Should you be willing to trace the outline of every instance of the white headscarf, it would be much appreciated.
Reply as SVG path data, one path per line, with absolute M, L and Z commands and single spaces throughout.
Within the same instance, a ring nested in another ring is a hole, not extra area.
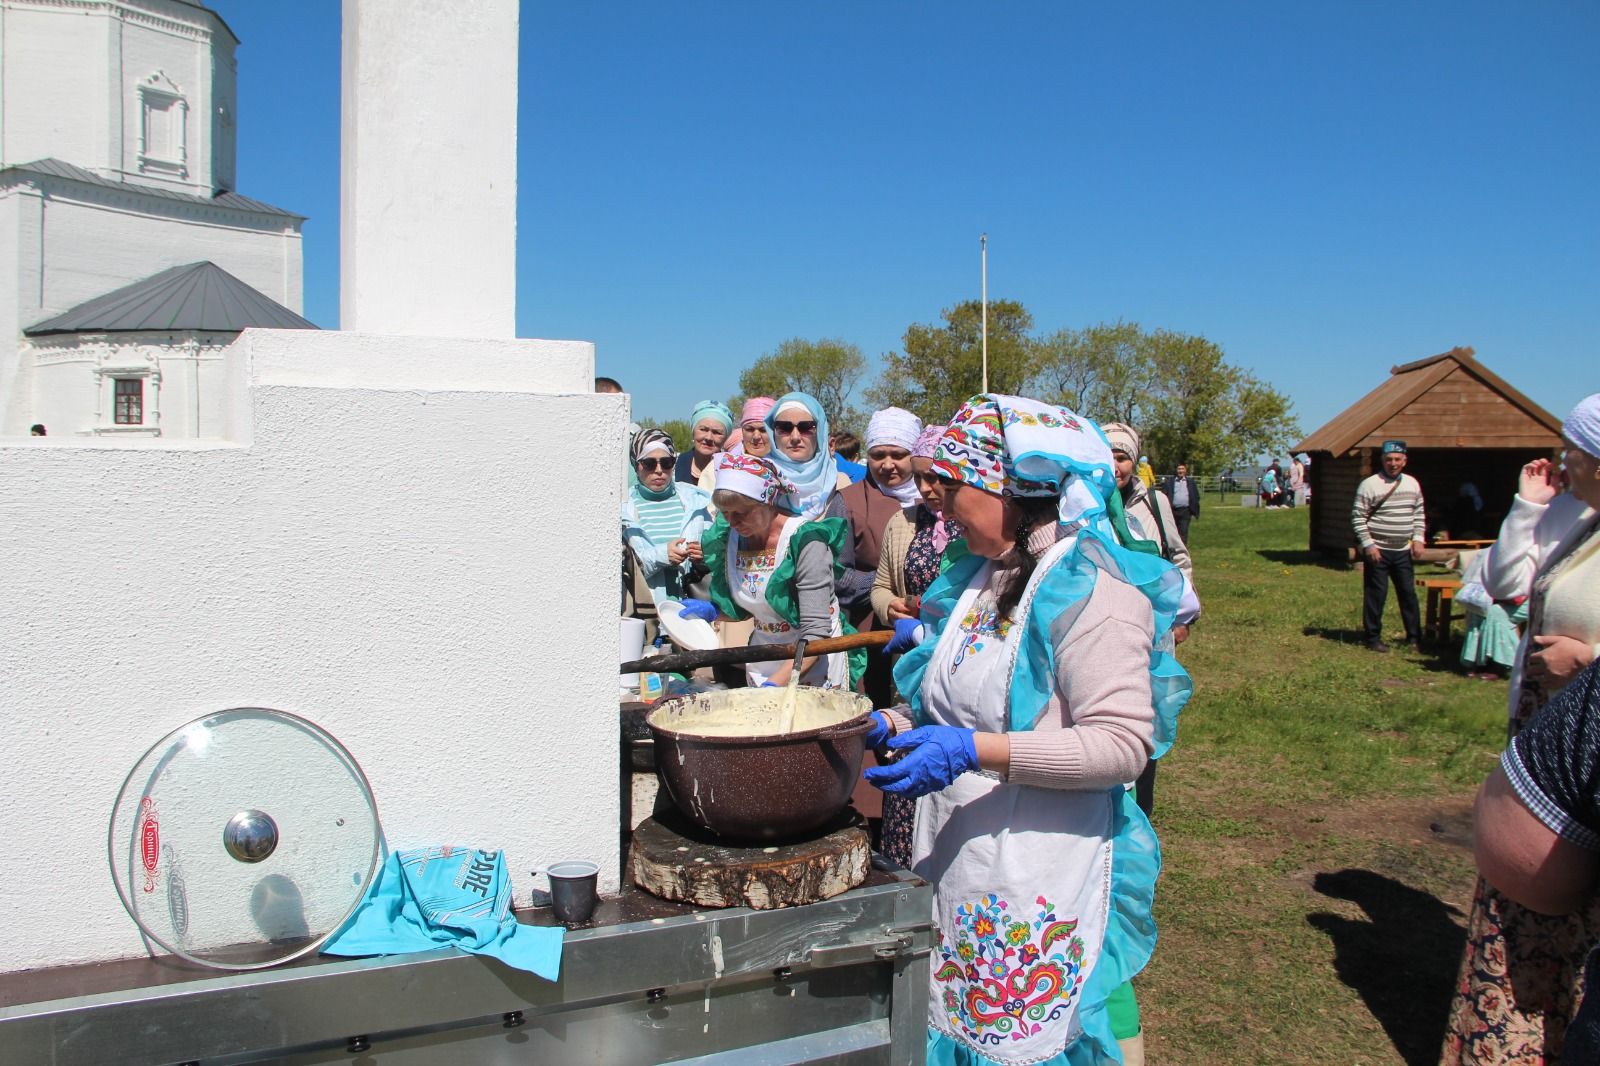
M 866 438 L 867 450 L 881 446 L 902 448 L 909 452 L 915 448 L 923 429 L 921 420 L 913 413 L 897 407 L 891 407 L 876 411 L 869 421 Z M 893 487 L 884 486 L 872 475 L 869 456 L 869 476 L 880 491 L 896 499 L 904 507 L 913 506 L 921 498 L 914 479 L 909 477 Z
M 1591 456 L 1600 458 L 1600 393 L 1596 393 L 1579 402 L 1569 414 L 1563 424 L 1562 433 L 1572 443 Z

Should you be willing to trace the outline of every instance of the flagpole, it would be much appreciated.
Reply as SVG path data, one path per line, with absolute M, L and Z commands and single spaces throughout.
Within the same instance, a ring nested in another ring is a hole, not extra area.
M 982 363 L 982 390 L 985 394 L 989 391 L 988 378 L 987 343 L 987 237 L 986 233 L 980 236 L 981 258 L 981 294 L 982 316 L 981 339 Z

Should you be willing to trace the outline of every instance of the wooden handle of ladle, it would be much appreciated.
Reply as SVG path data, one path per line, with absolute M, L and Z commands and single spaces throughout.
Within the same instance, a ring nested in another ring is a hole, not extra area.
M 792 659 L 796 652 L 795 643 L 772 643 L 666 654 L 621 664 L 619 673 L 631 673 L 643 671 L 685 673 L 701 667 Z M 893 638 L 893 630 L 876 630 L 808 641 L 805 650 L 807 658 L 861 648 L 882 648 Z

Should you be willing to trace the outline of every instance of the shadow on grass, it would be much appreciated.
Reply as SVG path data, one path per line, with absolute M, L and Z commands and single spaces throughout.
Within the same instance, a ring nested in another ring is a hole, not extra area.
M 1360 995 L 1408 1066 L 1434 1066 L 1438 1059 L 1465 935 L 1456 921 L 1461 912 L 1428 893 L 1369 870 L 1349 869 L 1316 875 L 1312 886 L 1323 895 L 1353 902 L 1365 912 L 1365 921 L 1324 912 L 1307 915 L 1307 923 L 1329 935 L 1335 950 L 1334 967 L 1341 981 Z
M 1316 626 L 1305 626 L 1302 630 L 1303 635 L 1318 637 L 1334 642 L 1350 644 L 1365 644 L 1366 639 L 1364 630 L 1356 628 L 1343 628 Z
M 1260 549 L 1256 554 L 1271 562 L 1286 566 L 1297 566 L 1310 565 L 1325 569 L 1349 573 L 1354 569 L 1349 562 L 1340 557 L 1307 550 L 1294 550 Z

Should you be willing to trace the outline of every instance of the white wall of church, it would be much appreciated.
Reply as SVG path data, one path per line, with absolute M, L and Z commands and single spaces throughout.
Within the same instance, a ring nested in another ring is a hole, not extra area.
M 615 674 L 618 510 L 627 398 L 591 394 L 592 344 L 509 340 L 501 343 L 295 331 L 248 331 L 229 355 L 243 385 L 232 442 L 51 438 L 0 442 L 0 533 L 12 562 L 0 570 L 0 598 L 15 619 L 0 647 L 0 721 L 8 722 L 0 817 L 13 855 L 49 855 L 53 882 L 72 886 L 69 914 L 37 906 L 37 887 L 23 877 L 0 882 L 0 907 L 9 915 L 4 970 L 143 954 L 136 928 L 119 905 L 105 864 L 105 826 L 122 779 L 150 744 L 193 717 L 236 705 L 268 705 L 308 716 L 346 744 L 370 777 L 391 848 L 447 842 L 505 848 L 520 906 L 528 902 L 530 866 L 565 857 L 598 861 L 606 891 L 618 886 Z
M 11 165 L 55 157 L 113 179 L 163 186 L 208 196 L 217 187 L 231 187 L 235 87 L 234 38 L 212 14 L 173 0 L 114 0 L 90 6 L 68 0 L 0 0 L 0 37 L 7 45 L 0 71 L 0 164 Z
M 139 202 L 110 191 L 103 196 L 96 190 L 74 200 L 66 190 L 55 190 L 41 212 L 20 206 L 24 225 L 30 214 L 43 220 L 35 243 L 21 247 L 21 311 L 23 328 L 100 295 L 173 266 L 209 260 L 272 299 L 298 313 L 302 308 L 301 237 L 294 229 L 295 219 L 258 215 L 259 228 L 240 228 L 245 221 L 237 212 L 167 201 Z
M 303 308 L 302 248 L 297 220 L 177 202 L 41 179 L 52 188 L 47 198 L 37 186 L 0 190 L 0 338 L 18 337 L 20 330 L 90 299 L 173 266 L 208 260 L 297 313 Z M 0 435 L 22 435 L 33 422 L 42 422 L 54 433 L 58 424 L 76 431 L 96 421 L 84 390 L 74 387 L 62 396 L 52 390 L 59 376 L 34 371 L 26 345 L 0 343 Z
M 46 425 L 49 435 L 117 434 L 187 438 L 224 436 L 227 432 L 230 384 L 225 362 L 234 334 L 181 333 L 46 336 L 23 344 L 20 387 L 32 387 L 34 398 L 29 422 Z M 140 403 L 139 423 L 116 423 L 115 383 L 119 379 L 138 382 Z

